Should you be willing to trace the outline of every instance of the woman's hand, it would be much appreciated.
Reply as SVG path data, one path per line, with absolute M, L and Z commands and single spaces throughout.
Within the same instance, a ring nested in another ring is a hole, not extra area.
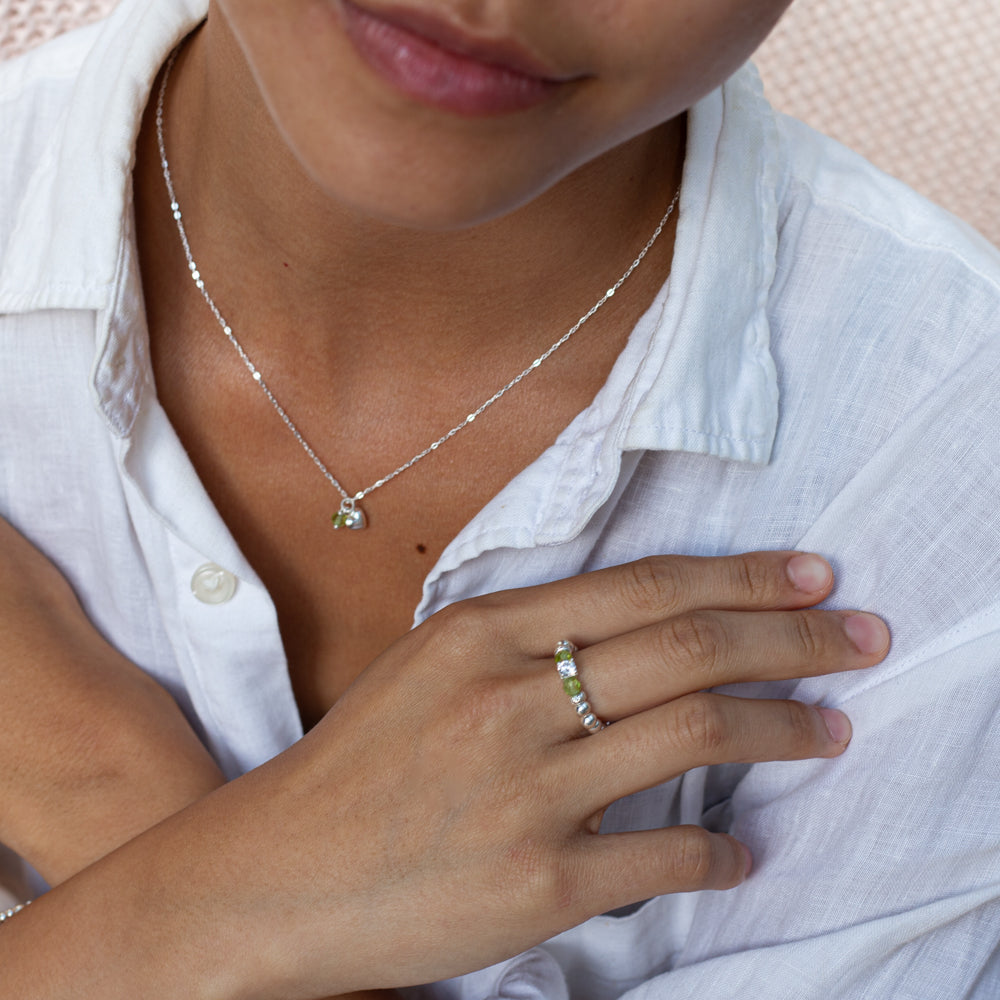
M 747 854 L 733 838 L 688 827 L 598 837 L 598 823 L 608 803 L 703 764 L 837 756 L 846 747 L 850 728 L 843 716 L 787 701 L 744 700 L 704 692 L 713 685 L 821 674 L 875 664 L 888 651 L 888 632 L 872 617 L 804 609 L 825 597 L 833 583 L 828 566 L 814 557 L 761 553 L 720 559 L 661 557 L 540 587 L 465 601 L 438 614 L 376 658 L 315 730 L 278 758 L 200 801 L 75 879 L 61 919 L 93 921 L 94 935 L 73 963 L 100 963 L 102 942 L 124 921 L 137 972 L 130 983 L 127 962 L 100 981 L 104 996 L 126 996 L 142 982 L 156 995 L 197 995 L 207 981 L 218 986 L 212 996 L 303 997 L 440 979 L 503 959 L 605 910 L 662 893 L 734 887 L 747 872 Z M 553 668 L 553 647 L 563 637 L 577 643 L 581 678 L 597 713 L 615 724 L 592 737 L 584 733 Z M 174 957 L 161 982 L 141 959 L 153 946 Z M 29 918 L 39 924 L 46 916 L 44 899 Z M 49 927 L 59 930 L 54 898 Z M 148 899 L 164 901 L 152 914 Z
M 86 618 L 68 583 L 48 560 L 5 522 L 0 521 L 0 740 L 0 840 L 23 856 L 52 884 L 56 884 L 221 784 L 223 777 L 167 692 L 110 646 Z

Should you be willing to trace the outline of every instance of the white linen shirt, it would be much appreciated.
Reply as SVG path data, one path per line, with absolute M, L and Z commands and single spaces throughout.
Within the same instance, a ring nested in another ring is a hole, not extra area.
M 413 993 L 452 998 L 711 998 L 935 1000 L 1000 997 L 1000 727 L 1000 412 L 1000 256 L 976 235 L 842 148 L 770 110 L 749 67 L 692 109 L 673 270 L 591 405 L 457 535 L 428 576 L 414 622 L 470 595 L 551 580 L 658 552 L 721 554 L 761 548 L 815 549 L 831 558 L 839 580 L 830 606 L 867 608 L 885 617 L 893 631 L 893 653 L 875 669 L 749 689 L 844 708 L 854 723 L 854 743 L 840 759 L 711 767 L 622 801 L 606 817 L 609 831 L 688 821 L 730 831 L 753 849 L 756 870 L 740 889 L 657 897 L 625 916 L 601 916 L 510 962 Z M 153 78 L 171 48 L 205 12 L 201 0 L 124 1 L 109 20 L 0 67 L 0 511 L 58 562 L 103 634 L 171 691 L 230 777 L 262 763 L 302 735 L 272 602 L 216 512 L 157 400 L 149 360 L 131 202 L 132 151 Z

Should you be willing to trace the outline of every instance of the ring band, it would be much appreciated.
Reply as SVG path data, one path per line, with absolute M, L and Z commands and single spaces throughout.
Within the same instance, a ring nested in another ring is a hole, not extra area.
M 560 640 L 555 647 L 555 665 L 564 690 L 569 697 L 584 728 L 591 734 L 599 732 L 608 725 L 594 714 L 579 679 L 578 670 L 574 657 L 577 647 L 569 640 Z

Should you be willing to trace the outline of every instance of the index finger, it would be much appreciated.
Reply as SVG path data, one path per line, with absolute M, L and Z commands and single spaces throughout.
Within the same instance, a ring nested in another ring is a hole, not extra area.
M 518 640 L 535 656 L 547 656 L 559 639 L 570 639 L 582 648 L 693 610 L 767 611 L 803 608 L 817 603 L 828 595 L 833 585 L 833 570 L 819 555 L 789 551 L 763 551 L 723 557 L 655 556 L 548 584 L 494 595 L 493 599 L 509 600 L 518 617 Z

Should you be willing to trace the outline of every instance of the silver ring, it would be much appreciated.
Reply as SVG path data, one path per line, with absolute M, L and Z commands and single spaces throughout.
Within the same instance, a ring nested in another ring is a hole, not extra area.
M 605 728 L 608 724 L 600 719 L 593 711 L 579 679 L 578 670 L 574 657 L 577 647 L 569 640 L 560 640 L 555 647 L 555 665 L 563 687 L 575 709 L 581 723 L 588 733 L 594 734 Z

